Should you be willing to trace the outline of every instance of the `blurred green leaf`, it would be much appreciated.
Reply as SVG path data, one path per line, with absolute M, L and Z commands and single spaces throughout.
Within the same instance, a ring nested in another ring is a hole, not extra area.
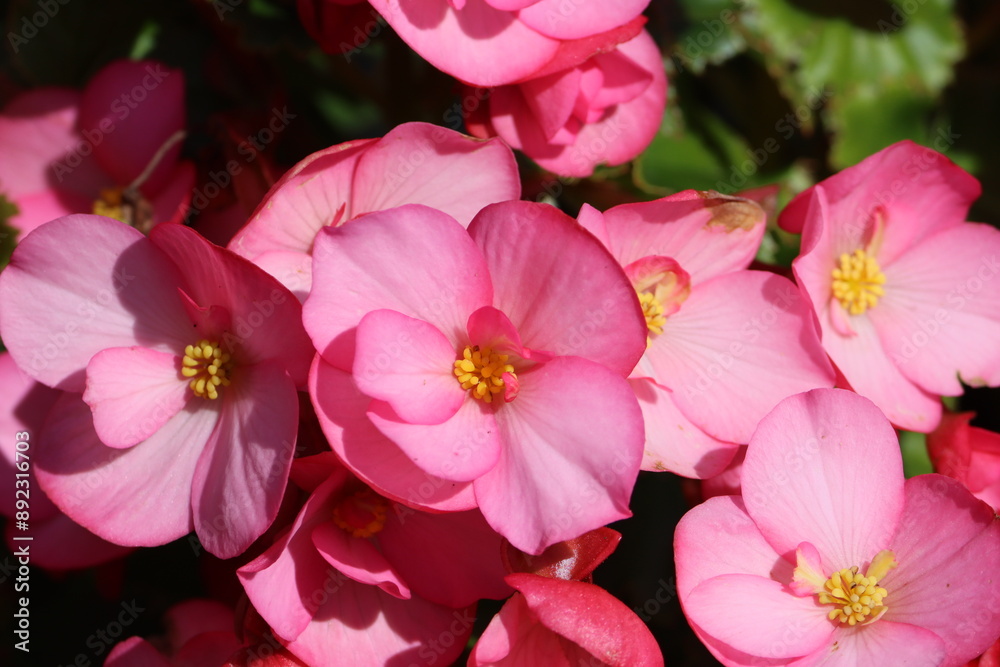
M 907 479 L 916 475 L 933 473 L 934 469 L 927 451 L 925 434 L 906 431 L 900 431 L 899 436 L 903 462 L 904 474 Z
M 708 64 L 718 64 L 746 49 L 746 41 L 738 28 L 739 6 L 735 0 L 680 0 L 690 24 L 679 37 L 671 57 L 679 70 L 687 69 L 700 74 Z
M 0 269 L 4 268 L 9 262 L 12 253 L 16 245 L 19 231 L 10 224 L 10 219 L 19 213 L 18 206 L 0 193 Z

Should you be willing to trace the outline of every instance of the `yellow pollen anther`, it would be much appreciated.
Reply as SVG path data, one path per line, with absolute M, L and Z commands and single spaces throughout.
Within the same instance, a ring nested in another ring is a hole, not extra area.
M 663 306 L 653 293 L 649 292 L 639 292 L 638 294 L 643 313 L 645 318 L 648 330 L 652 334 L 662 334 L 664 325 L 666 324 L 667 320 Z M 647 348 L 651 344 L 651 340 L 649 336 L 647 338 Z
M 123 189 L 119 187 L 114 188 L 103 188 L 98 199 L 94 201 L 92 211 L 95 214 L 101 215 L 119 220 L 126 223 L 123 202 Z
M 181 373 L 183 377 L 190 380 L 189 384 L 195 395 L 213 400 L 218 398 L 218 387 L 230 385 L 230 374 L 233 366 L 230 355 L 222 351 L 219 343 L 202 340 L 195 344 L 186 346 L 182 363 Z
M 454 373 L 462 388 L 468 390 L 473 397 L 491 403 L 495 395 L 505 390 L 505 383 L 502 377 L 507 372 L 516 379 L 513 365 L 507 363 L 508 355 L 494 353 L 490 347 L 466 346 L 460 359 L 454 362 Z
M 335 524 L 353 536 L 367 538 L 372 536 L 381 531 L 384 527 L 389 507 L 388 501 L 370 489 L 365 489 L 349 496 L 340 501 L 333 509 L 332 517 Z
M 876 259 L 863 250 L 858 248 L 853 254 L 843 253 L 839 260 L 839 266 L 832 271 L 832 289 L 833 295 L 850 315 L 859 315 L 876 306 L 879 297 L 884 296 L 883 285 L 886 279 Z
M 835 572 L 824 583 L 822 588 L 817 594 L 819 603 L 835 606 L 827 615 L 830 620 L 851 626 L 877 621 L 888 609 L 885 602 L 888 593 L 886 589 L 877 585 L 882 577 L 897 565 L 893 552 L 885 550 L 876 555 L 865 574 L 860 573 L 857 566 Z

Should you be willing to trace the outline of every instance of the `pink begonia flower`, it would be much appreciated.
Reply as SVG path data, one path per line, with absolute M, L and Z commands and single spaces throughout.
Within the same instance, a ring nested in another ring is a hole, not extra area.
M 980 654 L 1000 633 L 1000 518 L 954 479 L 935 474 L 904 479 L 898 442 L 891 424 L 870 400 L 841 389 L 818 389 L 786 399 L 762 420 L 749 444 L 742 475 L 742 496 L 714 497 L 685 514 L 674 533 L 679 600 L 694 629 L 712 653 L 727 666 L 773 665 L 870 665 L 957 666 Z
M 153 61 L 118 61 L 108 64 L 93 77 L 82 92 L 63 88 L 42 88 L 19 95 L 0 114 L 0 192 L 19 206 L 19 213 L 10 220 L 23 236 L 43 223 L 68 214 L 97 212 L 122 218 L 127 217 L 121 199 L 124 189 L 141 178 L 138 190 L 152 208 L 135 214 L 135 222 L 143 226 L 166 221 L 179 222 L 189 199 L 196 176 L 193 164 L 179 160 L 181 141 L 170 145 L 169 140 L 186 127 L 184 73 Z
M 746 446 L 740 446 L 736 454 L 727 466 L 718 474 L 701 481 L 700 486 L 701 500 L 721 495 L 741 495 L 741 475 L 746 452 Z
M 41 383 L 69 392 L 58 399 L 39 438 L 35 471 L 44 490 L 58 507 L 87 529 L 112 542 L 132 546 L 158 546 L 195 529 L 205 548 L 219 557 L 232 557 L 242 552 L 274 520 L 287 479 L 298 426 L 297 386 L 305 384 L 312 348 L 301 324 L 300 304 L 277 281 L 247 261 L 202 239 L 196 232 L 178 224 L 160 224 L 147 237 L 125 224 L 98 215 L 70 215 L 39 227 L 21 242 L 0 278 L 0 335 L 18 366 Z
M 120 642 L 111 649 L 104 663 L 104 667 L 219 667 L 243 645 L 235 634 L 233 611 L 222 603 L 210 600 L 191 599 L 174 605 L 165 612 L 163 621 L 167 630 L 166 637 L 156 645 L 166 649 L 166 656 L 151 642 L 139 637 L 131 637 Z M 284 662 L 258 662 L 259 667 L 285 667 Z
M 1000 434 L 970 425 L 970 421 L 974 417 L 974 413 L 945 413 L 937 429 L 927 435 L 927 450 L 936 471 L 960 481 L 978 498 L 1000 511 Z
M 599 53 L 579 64 L 516 84 L 501 86 L 491 91 L 484 103 L 466 114 L 469 132 L 483 137 L 497 135 L 513 147 L 522 151 L 541 166 L 562 176 L 587 177 L 598 164 L 619 165 L 636 157 L 650 144 L 660 126 L 666 102 L 667 84 L 660 50 L 645 30 L 610 51 Z
M 390 466 L 371 465 L 358 473 L 380 490 L 398 488 L 398 473 L 415 482 L 417 468 L 433 478 L 472 486 L 476 502 L 491 526 L 522 551 L 537 553 L 552 544 L 629 515 L 628 501 L 642 455 L 642 415 L 626 378 L 643 352 L 646 328 L 639 304 L 625 275 L 602 246 L 567 216 L 551 206 L 526 202 L 508 202 L 485 207 L 467 229 L 446 214 L 417 204 L 371 214 L 341 227 L 324 229 L 316 241 L 315 284 L 302 314 L 319 354 L 309 383 L 317 414 L 336 452 L 355 445 L 335 442 L 357 438 L 369 444 L 369 457 L 413 462 L 396 473 Z M 368 414 L 329 413 L 330 405 L 353 391 L 342 382 L 346 370 L 365 399 L 353 399 Z M 415 488 L 399 501 L 424 504 Z M 352 468 L 358 457 L 344 459 Z M 373 429 L 385 437 L 370 437 Z
M 563 61 L 566 51 L 579 51 L 581 42 L 590 47 L 592 38 L 635 21 L 648 4 L 650 0 L 623 0 L 616 2 L 597 0 L 575 0 L 571 4 L 560 0 L 371 0 L 372 5 L 407 44 L 438 69 L 472 85 L 495 86 L 513 83 L 534 75 L 554 61 Z
M 350 141 L 318 152 L 300 162 L 279 180 L 254 212 L 246 226 L 232 239 L 229 248 L 264 268 L 304 300 L 312 283 L 312 253 L 318 232 L 326 226 L 336 226 L 365 213 L 391 208 L 408 203 L 420 203 L 442 210 L 467 226 L 477 212 L 486 204 L 520 198 L 520 180 L 512 152 L 499 141 L 482 141 L 430 124 L 416 122 L 399 125 L 380 139 Z
M 798 282 L 819 317 L 823 346 L 851 388 L 874 401 L 897 427 L 927 433 L 937 426 L 941 413 L 940 395 L 961 395 L 963 384 L 997 386 L 1000 382 L 1000 264 L 1000 231 L 987 225 L 964 222 L 971 203 L 981 192 L 975 179 L 936 151 L 905 141 L 890 146 L 798 195 L 784 210 L 779 221 L 788 231 L 802 231 L 802 251 L 792 265 Z
M 3 481 L 3 498 L 0 513 L 9 518 L 4 531 L 8 547 L 12 553 L 23 543 L 13 538 L 31 535 L 31 564 L 48 569 L 57 570 L 88 568 L 129 554 L 131 549 L 105 541 L 76 523 L 57 508 L 48 498 L 38 483 L 34 471 L 35 448 L 49 411 L 62 393 L 35 381 L 19 370 L 8 352 L 0 355 L 0 385 L 6 389 L 0 397 L 0 433 L 7 433 L 12 441 L 0 457 L 0 477 Z M 18 528 L 19 511 L 26 521 L 27 531 Z M 17 500 L 25 500 L 29 509 L 18 510 Z
M 586 204 L 579 214 L 579 222 L 601 240 L 623 267 L 642 303 L 648 330 L 648 349 L 629 379 L 643 409 L 646 437 L 643 470 L 668 470 L 688 477 L 703 478 L 719 474 L 737 453 L 736 443 L 747 443 L 758 421 L 783 398 L 812 388 L 834 385 L 834 373 L 820 345 L 809 306 L 791 281 L 771 273 L 745 270 L 754 257 L 764 230 L 764 213 L 757 203 L 716 193 L 688 190 L 656 201 L 616 206 L 602 214 Z
M 584 581 L 592 584 L 592 571 L 613 553 L 621 539 L 621 534 L 607 527 L 602 527 L 583 534 L 578 537 L 551 545 L 540 554 L 528 554 L 516 549 L 505 540 L 501 558 L 508 573 L 524 573 L 569 580 Z
M 651 633 L 634 612 L 603 589 L 592 584 L 529 574 L 516 573 L 507 576 L 508 583 L 518 591 L 492 620 L 472 650 L 468 663 L 469 667 L 517 667 L 523 665 L 601 665 L 611 667 L 658 667 L 664 664 L 661 652 Z

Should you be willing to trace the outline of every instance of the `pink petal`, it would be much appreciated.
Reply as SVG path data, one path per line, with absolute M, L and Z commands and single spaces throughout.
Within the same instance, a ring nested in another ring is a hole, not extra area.
M 121 558 L 129 554 L 133 549 L 109 542 L 88 531 L 61 512 L 45 520 L 36 519 L 34 509 L 37 499 L 44 496 L 37 486 L 37 493 L 32 493 L 31 550 L 31 561 L 34 565 L 50 570 L 74 570 L 88 568 Z M 7 545 L 11 552 L 24 542 L 15 542 L 11 538 L 25 535 L 20 531 L 15 531 L 15 525 L 12 521 L 7 523 L 6 529 Z
M 379 546 L 386 558 L 410 586 L 414 594 L 436 603 L 458 608 L 473 604 L 480 598 L 503 599 L 513 592 L 504 581 L 506 573 L 500 557 L 502 538 L 490 528 L 479 511 L 432 513 L 417 511 L 397 504 L 389 514 L 384 528 L 378 535 Z
M 889 542 L 903 507 L 902 463 L 895 432 L 875 405 L 854 393 L 837 389 L 817 389 L 785 399 L 762 420 L 749 444 L 742 474 L 742 488 L 747 510 L 768 542 L 781 554 L 790 554 L 803 540 L 814 544 L 830 571 L 866 564 L 881 550 L 891 548 Z
M 95 158 L 120 186 L 129 184 L 143 172 L 172 135 L 186 127 L 183 70 L 169 68 L 158 62 L 118 60 L 106 66 L 90 80 L 81 98 L 79 123 L 81 130 L 93 132 L 98 138 L 93 141 Z M 176 165 L 181 146 L 179 141 L 162 158 L 145 183 L 151 190 L 158 190 Z
M 708 635 L 738 651 L 765 658 L 792 658 L 809 654 L 830 644 L 840 634 L 834 635 L 835 626 L 826 618 L 826 609 L 817 604 L 815 598 L 793 596 L 777 581 L 751 574 L 724 574 L 700 583 L 688 595 L 684 603 L 684 610 L 689 619 Z
M 340 667 L 344 665 L 407 665 L 415 661 L 424 662 L 433 657 L 443 665 L 451 664 L 462 652 L 475 620 L 474 609 L 455 610 L 430 603 L 419 598 L 404 600 L 391 596 L 376 587 L 359 584 L 342 576 L 324 599 L 314 619 L 295 640 L 286 646 L 296 656 L 312 667 Z
M 471 484 L 453 482 L 429 475 L 420 468 L 395 444 L 381 433 L 364 414 L 372 400 L 358 390 L 350 374 L 326 363 L 317 354 L 310 377 L 310 393 L 320 424 L 333 450 L 344 464 L 366 483 L 381 494 L 409 505 L 432 508 L 441 511 L 463 511 L 476 506 Z
M 770 273 L 743 271 L 715 278 L 695 288 L 678 312 L 668 317 L 662 333 L 654 337 L 646 354 L 655 381 L 670 388 L 677 407 L 694 423 L 716 438 L 735 443 L 747 443 L 758 421 L 783 398 L 809 389 L 834 385 L 834 375 L 816 335 L 812 316 L 795 286 L 785 278 Z M 718 411 L 719 404 L 730 406 L 726 411 Z
M 765 230 L 765 215 L 759 205 L 748 200 L 711 193 L 685 191 L 655 201 L 619 205 L 604 212 L 608 239 L 607 246 L 623 267 L 649 255 L 669 256 L 679 263 L 691 276 L 694 285 L 716 276 L 746 268 L 754 257 Z
M 42 487 L 52 500 L 75 521 L 106 540 L 126 546 L 154 546 L 167 543 L 188 533 L 193 527 L 191 512 L 191 486 L 197 461 L 216 426 L 218 412 L 206 409 L 180 412 L 147 440 L 127 450 L 115 450 L 102 444 L 94 431 L 90 409 L 79 396 L 67 394 L 58 401 L 40 438 L 35 470 Z
M 531 79 L 521 84 L 521 92 L 532 116 L 538 123 L 545 138 L 550 141 L 570 121 L 580 90 L 582 71 L 578 68 L 571 68 L 547 76 Z
M 423 204 L 448 214 L 466 227 L 479 210 L 490 203 L 520 199 L 520 180 L 515 160 L 510 149 L 500 139 L 479 140 L 439 126 L 415 122 L 399 125 L 367 150 L 358 162 L 353 181 L 351 216 L 355 217 L 364 213 L 392 208 L 409 203 Z
M 495 467 L 473 483 L 479 504 L 489 524 L 520 550 L 537 554 L 553 543 L 569 539 L 610 522 L 629 516 L 628 501 L 642 457 L 643 430 L 640 410 L 627 381 L 598 364 L 580 358 L 560 357 L 520 376 L 521 390 L 516 400 L 497 409 L 496 418 L 505 445 Z
M 173 667 L 171 662 L 151 644 L 141 637 L 130 637 L 114 645 L 104 662 L 105 667 Z
M 378 430 L 401 449 L 413 463 L 428 474 L 446 480 L 468 482 L 477 479 L 496 465 L 503 445 L 494 414 L 494 409 L 484 402 L 464 395 L 458 410 L 443 423 L 432 425 L 409 424 L 396 415 L 386 403 L 373 401 L 367 413 L 368 417 Z
M 312 355 L 309 339 L 301 323 L 301 307 L 298 301 L 275 279 L 245 259 L 232 252 L 212 244 L 191 228 L 176 224 L 159 224 L 150 232 L 150 240 L 184 270 L 187 292 L 196 303 L 203 307 L 219 306 L 228 310 L 232 317 L 232 329 L 223 336 L 220 342 L 232 352 L 237 365 L 274 361 L 286 369 L 297 386 L 305 386 Z
M 155 223 L 165 222 L 182 223 L 189 203 L 191 199 L 196 177 L 196 171 L 192 162 L 184 161 L 177 164 L 175 168 L 167 174 L 167 179 L 161 187 L 151 198 L 151 203 L 153 207 L 153 219 Z
M 712 578 L 727 574 L 746 574 L 791 583 L 794 564 L 780 556 L 768 543 L 747 513 L 742 498 L 735 496 L 713 497 L 696 506 L 683 516 L 674 533 L 674 545 L 678 593 L 682 602 L 695 587 Z
M 929 237 L 884 268 L 886 278 L 885 295 L 869 313 L 883 346 L 906 377 L 928 392 L 947 395 L 960 395 L 963 391 L 959 376 L 968 384 L 1000 385 L 1000 352 L 995 343 L 1000 333 L 1000 281 L 994 279 L 1000 271 L 997 254 L 1000 249 L 1000 232 L 989 226 L 969 223 Z
M 542 34 L 562 40 L 582 38 L 604 32 L 611 28 L 625 24 L 640 14 L 648 4 L 648 0 L 626 0 L 611 3 L 598 0 L 577 0 L 571 6 L 556 0 L 541 0 L 518 12 L 518 18 L 524 23 Z
M 411 595 L 408 585 L 369 539 L 351 536 L 333 522 L 331 518 L 325 522 L 319 524 L 312 531 L 312 542 L 326 562 L 358 583 L 375 586 L 389 594 L 402 599 L 409 599 Z
M 95 353 L 106 348 L 139 345 L 163 351 L 178 351 L 190 342 L 190 323 L 175 292 L 182 279 L 176 267 L 138 231 L 117 221 L 93 215 L 71 215 L 45 225 L 20 242 L 0 281 L 0 335 L 19 366 L 42 383 L 69 391 L 84 391 L 84 368 Z
M 1000 634 L 1000 610 L 995 602 L 1000 598 L 1000 579 L 995 575 L 1000 569 L 1000 523 L 989 506 L 973 497 L 958 481 L 939 475 L 921 475 L 905 481 L 906 501 L 897 531 L 891 546 L 900 565 L 885 576 L 881 583 L 888 590 L 886 620 L 912 624 L 932 631 L 944 639 L 948 656 L 943 664 L 961 665 L 983 652 Z
M 339 227 L 324 230 L 317 239 L 314 251 L 314 286 L 303 310 L 303 319 L 316 347 L 327 361 L 344 369 L 351 368 L 353 351 L 353 330 L 364 315 L 372 310 L 389 309 L 433 324 L 452 342 L 464 341 L 468 316 L 480 307 L 491 304 L 492 290 L 488 269 L 479 250 L 463 227 L 444 213 L 420 205 L 406 205 L 392 210 L 368 214 Z M 351 290 L 342 289 L 344 285 L 353 285 Z
M 251 259 L 253 263 L 275 278 L 284 286 L 296 296 L 300 303 L 304 302 L 310 292 L 312 285 L 312 258 L 310 254 L 296 251 L 267 251 Z
M 878 260 L 884 265 L 891 263 L 902 252 L 930 235 L 964 222 L 971 203 L 980 196 L 981 188 L 975 179 L 941 154 L 908 141 L 901 141 L 836 174 L 796 197 L 782 212 L 779 222 L 784 229 L 794 232 L 802 232 L 817 219 L 809 211 L 809 198 L 819 189 L 823 190 L 829 203 L 830 223 L 847 239 L 853 239 L 854 245 L 848 252 L 860 246 L 860 238 L 873 215 L 879 213 L 886 218 L 885 234 Z
M 467 0 L 461 10 L 450 8 L 448 0 L 403 0 L 397 2 L 375 0 L 371 3 L 407 44 L 437 68 L 467 83 L 484 86 L 495 86 L 513 82 L 526 77 L 544 65 L 557 51 L 559 41 L 540 34 L 517 19 L 511 13 L 494 9 L 484 0 Z
M 356 140 L 331 147 L 308 156 L 293 167 L 275 184 L 251 216 L 248 224 L 234 236 L 228 247 L 241 256 L 253 259 L 266 252 L 277 251 L 309 253 L 317 234 L 324 226 L 341 222 L 350 218 L 352 178 L 359 157 L 378 140 Z
M 0 145 L 4 145 L 4 159 L 0 166 L 0 179 L 8 196 L 18 200 L 23 196 L 50 190 L 61 184 L 64 178 L 75 170 L 68 165 L 53 172 L 52 167 L 81 143 L 82 139 L 76 131 L 76 122 L 79 93 L 69 89 L 49 87 L 31 90 L 17 96 L 0 114 Z
M 217 667 L 221 664 L 225 664 L 232 655 L 243 647 L 243 643 L 237 638 L 232 629 L 223 632 L 215 631 L 204 632 L 193 638 L 187 643 L 173 656 L 175 663 L 187 667 Z
M 851 631 L 836 632 L 836 640 L 832 645 L 824 647 L 801 660 L 791 663 L 790 667 L 853 667 L 864 664 L 879 665 L 904 665 L 916 667 L 935 667 L 958 664 L 950 662 L 941 662 L 945 657 L 944 643 L 941 637 L 921 627 L 904 623 L 892 622 L 884 619 L 876 623 Z
M 104 444 L 117 448 L 127 448 L 147 439 L 183 408 L 189 399 L 188 384 L 180 374 L 180 360 L 177 355 L 138 347 L 125 348 L 110 348 L 97 353 L 87 366 L 87 387 L 83 397 L 94 413 L 94 428 Z
M 171 647 L 176 651 L 200 634 L 207 632 L 215 633 L 228 632 L 231 636 L 234 631 L 234 614 L 232 609 L 223 603 L 212 600 L 195 598 L 182 601 L 169 608 L 164 614 L 163 620 L 168 630 Z
M 690 422 L 675 405 L 671 391 L 646 378 L 629 378 L 630 383 L 642 409 L 645 432 L 645 441 L 642 470 L 669 471 L 683 476 L 704 479 L 721 473 L 736 454 L 737 445 L 715 439 Z
M 496 290 L 493 305 L 506 314 L 516 327 L 526 347 L 561 355 L 574 355 L 601 363 L 624 376 L 632 370 L 645 347 L 647 327 L 633 289 L 621 268 L 594 237 L 581 228 L 570 218 L 551 206 L 527 202 L 508 202 L 485 207 L 468 229 L 485 256 Z
M 358 326 L 353 375 L 358 388 L 364 393 L 378 400 L 387 402 L 403 421 L 413 424 L 440 424 L 452 417 L 466 399 L 466 395 L 453 372 L 457 351 L 445 336 L 434 326 L 391 310 L 375 310 L 365 315 Z
M 239 368 L 231 386 L 225 388 L 218 401 L 222 403 L 218 427 L 211 440 L 199 458 L 192 485 L 192 501 L 196 533 L 207 551 L 221 558 L 229 558 L 240 554 L 270 526 L 277 513 L 287 481 L 298 430 L 298 401 L 295 385 L 284 369 L 272 362 Z M 204 402 L 208 399 L 196 398 L 192 401 Z
M 19 231 L 18 239 L 22 239 L 29 233 L 38 227 L 52 220 L 77 212 L 90 211 L 92 204 L 91 200 L 78 195 L 57 192 L 53 190 L 49 190 L 19 197 L 13 200 L 18 208 L 18 214 L 9 219 L 9 224 L 15 229 Z
M 608 233 L 607 223 L 603 213 L 587 203 L 584 202 L 577 217 L 577 222 L 585 229 L 595 236 L 606 248 L 611 249 L 610 240 Z

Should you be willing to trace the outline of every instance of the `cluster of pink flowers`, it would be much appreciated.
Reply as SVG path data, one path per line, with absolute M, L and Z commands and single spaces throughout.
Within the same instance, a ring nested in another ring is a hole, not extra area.
M 0 321 L 3 431 L 37 433 L 32 481 L 47 497 L 34 507 L 39 564 L 54 568 L 83 567 L 193 534 L 208 553 L 237 562 L 245 609 L 194 599 L 167 613 L 168 637 L 154 643 L 134 636 L 113 648 L 107 665 L 451 665 L 470 643 L 479 600 L 506 600 L 470 649 L 468 665 L 663 665 L 661 649 L 637 615 L 590 577 L 621 537 L 605 525 L 631 516 L 630 497 L 641 469 L 717 481 L 725 491 L 691 509 L 674 534 L 678 596 L 695 632 L 724 665 L 961 665 L 985 652 L 1000 634 L 1000 444 L 960 415 L 942 415 L 941 397 L 961 395 L 964 384 L 1000 386 L 1000 231 L 965 221 L 978 182 L 940 154 L 904 141 L 804 191 L 785 208 L 778 223 L 803 237 L 791 278 L 752 264 L 765 231 L 766 211 L 750 198 L 694 190 L 601 211 L 586 204 L 575 218 L 548 204 L 523 201 L 512 145 L 558 173 L 585 176 L 598 163 L 627 161 L 646 143 L 643 132 L 611 136 L 661 116 L 665 84 L 657 50 L 636 19 L 647 3 L 538 0 L 371 1 L 415 51 L 467 84 L 494 87 L 476 138 L 424 123 L 404 123 L 380 138 L 335 145 L 303 159 L 278 181 L 224 248 L 179 221 L 194 176 L 175 139 L 185 122 L 180 76 L 152 62 L 111 65 L 83 92 L 40 90 L 0 116 L 0 143 L 18 147 L 0 177 L 19 209 L 20 243 L 0 276 Z M 928 433 L 940 474 L 904 478 L 895 427 Z M 139 123 L 120 90 L 146 90 L 159 112 Z M 83 145 L 92 150 L 61 179 L 58 168 Z M 599 138 L 614 150 L 592 151 Z

